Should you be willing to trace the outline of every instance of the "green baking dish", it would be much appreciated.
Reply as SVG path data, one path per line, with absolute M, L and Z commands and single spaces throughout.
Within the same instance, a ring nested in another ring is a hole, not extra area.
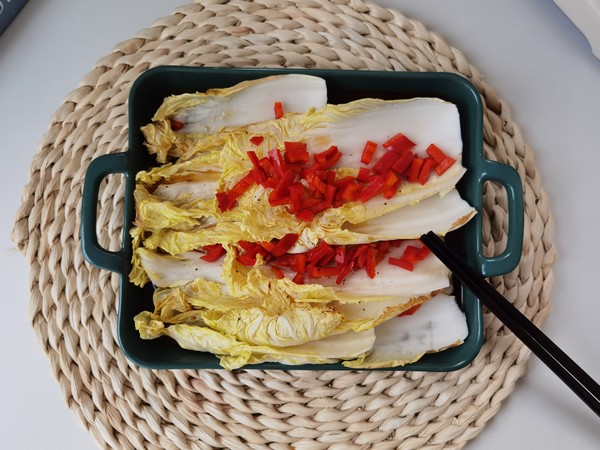
M 82 248 L 85 258 L 97 267 L 119 273 L 121 277 L 118 319 L 118 334 L 121 346 L 127 357 L 140 366 L 155 369 L 197 369 L 220 368 L 217 358 L 213 354 L 184 350 L 168 338 L 142 341 L 134 327 L 134 316 L 144 310 L 152 310 L 152 287 L 139 288 L 127 281 L 131 265 L 131 243 L 129 232 L 135 214 L 133 196 L 136 173 L 155 164 L 154 159 L 147 154 L 139 127 L 147 124 L 166 96 L 231 86 L 245 80 L 293 72 L 315 75 L 326 79 L 329 103 L 343 103 L 366 97 L 393 99 L 420 97 L 437 97 L 453 103 L 458 107 L 463 139 L 463 165 L 468 169 L 457 188 L 464 199 L 481 213 L 483 184 L 489 180 L 501 183 L 507 192 L 509 232 L 506 248 L 501 255 L 485 257 L 482 250 L 482 214 L 478 215 L 460 230 L 448 234 L 447 241 L 464 256 L 465 260 L 485 276 L 498 276 L 512 271 L 520 261 L 523 232 L 523 198 L 520 178 L 514 168 L 483 158 L 482 106 L 479 94 L 469 81 L 455 74 L 321 70 L 206 68 L 164 66 L 151 69 L 141 75 L 132 86 L 129 98 L 129 148 L 126 152 L 102 156 L 92 161 L 88 167 L 84 184 L 82 210 Z M 457 300 L 466 314 L 469 333 L 463 344 L 439 353 L 426 355 L 420 361 L 391 370 L 432 371 L 451 371 L 463 367 L 475 358 L 483 344 L 482 308 L 480 302 L 469 290 L 454 282 Z M 96 234 L 96 223 L 99 187 L 105 176 L 121 172 L 125 177 L 125 198 L 122 249 L 110 252 L 100 246 Z M 275 363 L 262 363 L 244 369 L 281 369 L 350 370 L 338 364 L 290 366 Z

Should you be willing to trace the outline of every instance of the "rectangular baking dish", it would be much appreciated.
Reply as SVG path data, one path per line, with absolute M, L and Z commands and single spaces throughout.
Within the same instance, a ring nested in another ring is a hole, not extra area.
M 185 350 L 168 338 L 142 341 L 134 326 L 133 316 L 144 310 L 153 310 L 151 285 L 141 289 L 128 281 L 132 249 L 129 233 L 135 213 L 133 195 L 136 173 L 157 163 L 146 152 L 140 127 L 147 124 L 166 96 L 232 86 L 242 81 L 278 74 L 301 73 L 318 76 L 326 79 L 329 103 L 344 103 L 361 98 L 405 99 L 417 97 L 436 97 L 454 103 L 459 111 L 463 145 L 463 164 L 468 170 L 457 187 L 462 197 L 480 213 L 482 209 L 483 184 L 489 180 L 502 184 L 508 196 L 509 237 L 505 251 L 500 255 L 485 257 L 482 250 L 482 214 L 478 214 L 462 229 L 448 234 L 447 241 L 475 268 L 485 276 L 498 276 L 512 271 L 519 264 L 523 234 L 523 201 L 521 180 L 514 168 L 483 158 L 482 106 L 479 94 L 469 80 L 454 74 L 323 70 L 207 68 L 165 66 L 151 69 L 141 75 L 133 84 L 129 98 L 129 147 L 125 152 L 101 156 L 93 160 L 87 169 L 82 202 L 82 248 L 85 258 L 97 267 L 119 273 L 121 278 L 118 311 L 118 335 L 121 347 L 128 358 L 140 366 L 155 369 L 209 369 L 220 368 L 217 358 L 212 354 Z M 465 366 L 475 358 L 483 343 L 482 307 L 478 299 L 468 290 L 454 282 L 456 298 L 466 315 L 469 333 L 462 345 L 438 353 L 426 355 L 415 363 L 390 369 L 418 371 L 451 371 Z M 122 248 L 117 251 L 109 251 L 100 246 L 96 234 L 98 193 L 102 179 L 113 173 L 125 174 L 125 198 Z M 339 364 L 288 366 L 276 363 L 262 363 L 244 369 L 277 369 L 350 370 Z

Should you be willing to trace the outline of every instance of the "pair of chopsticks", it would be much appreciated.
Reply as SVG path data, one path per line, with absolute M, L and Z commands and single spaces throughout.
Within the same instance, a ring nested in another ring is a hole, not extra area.
M 600 386 L 579 366 L 551 340 L 481 276 L 470 267 L 441 239 L 433 231 L 421 236 L 421 240 L 442 263 L 446 265 L 459 281 L 471 290 L 488 309 L 500 320 L 577 395 L 600 417 Z

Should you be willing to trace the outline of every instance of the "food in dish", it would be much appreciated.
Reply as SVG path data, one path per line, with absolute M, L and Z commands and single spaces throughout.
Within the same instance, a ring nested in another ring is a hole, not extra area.
M 139 285 L 154 283 L 154 311 L 141 312 L 134 320 L 143 339 L 170 336 L 186 349 L 213 352 L 228 370 L 271 360 L 291 364 L 341 362 L 351 368 L 391 367 L 416 361 L 424 354 L 459 344 L 467 335 L 465 319 L 450 291 L 450 273 L 416 238 L 431 228 L 441 236 L 467 222 L 475 213 L 454 188 L 466 169 L 461 165 L 462 146 L 459 117 L 455 105 L 433 98 L 397 100 L 362 99 L 339 105 L 327 104 L 314 77 L 287 75 L 262 79 L 221 91 L 167 98 L 152 122 L 143 129 L 150 150 L 161 165 L 137 175 L 135 195 L 136 218 L 133 230 L 134 254 L 130 280 Z M 222 112 L 237 102 L 246 105 L 259 101 L 265 92 L 274 92 L 260 112 L 248 110 L 230 121 Z M 284 96 L 278 89 L 287 82 L 298 87 Z

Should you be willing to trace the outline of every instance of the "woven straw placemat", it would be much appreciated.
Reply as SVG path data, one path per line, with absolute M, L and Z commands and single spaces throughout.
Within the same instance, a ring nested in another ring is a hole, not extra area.
M 485 313 L 485 343 L 478 357 L 464 369 L 449 373 L 429 373 L 378 371 L 251 371 L 197 370 L 157 371 L 140 369 L 128 361 L 119 348 L 116 332 L 118 276 L 89 266 L 81 254 L 79 233 L 82 183 L 89 162 L 100 155 L 127 150 L 127 100 L 131 83 L 148 68 L 163 65 L 333 68 L 362 70 L 445 71 L 461 74 L 475 85 L 484 99 L 484 136 L 486 157 L 514 166 L 523 179 L 526 218 L 522 262 L 513 273 L 492 279 L 494 286 L 539 326 L 548 314 L 555 254 L 551 213 L 533 158 L 506 106 L 462 54 L 419 23 L 395 11 L 357 0 L 219 0 L 207 0 L 185 6 L 117 46 L 93 68 L 56 111 L 34 161 L 12 237 L 31 265 L 31 321 L 69 407 L 101 447 L 119 449 L 284 448 L 313 449 L 460 448 L 482 430 L 526 370 L 530 352 L 495 318 Z M 102 186 L 97 229 L 101 243 L 113 250 L 118 248 L 122 233 L 123 179 L 113 175 Z M 485 193 L 484 236 L 487 254 L 503 249 L 506 238 L 506 201 L 503 190 L 488 182 Z

